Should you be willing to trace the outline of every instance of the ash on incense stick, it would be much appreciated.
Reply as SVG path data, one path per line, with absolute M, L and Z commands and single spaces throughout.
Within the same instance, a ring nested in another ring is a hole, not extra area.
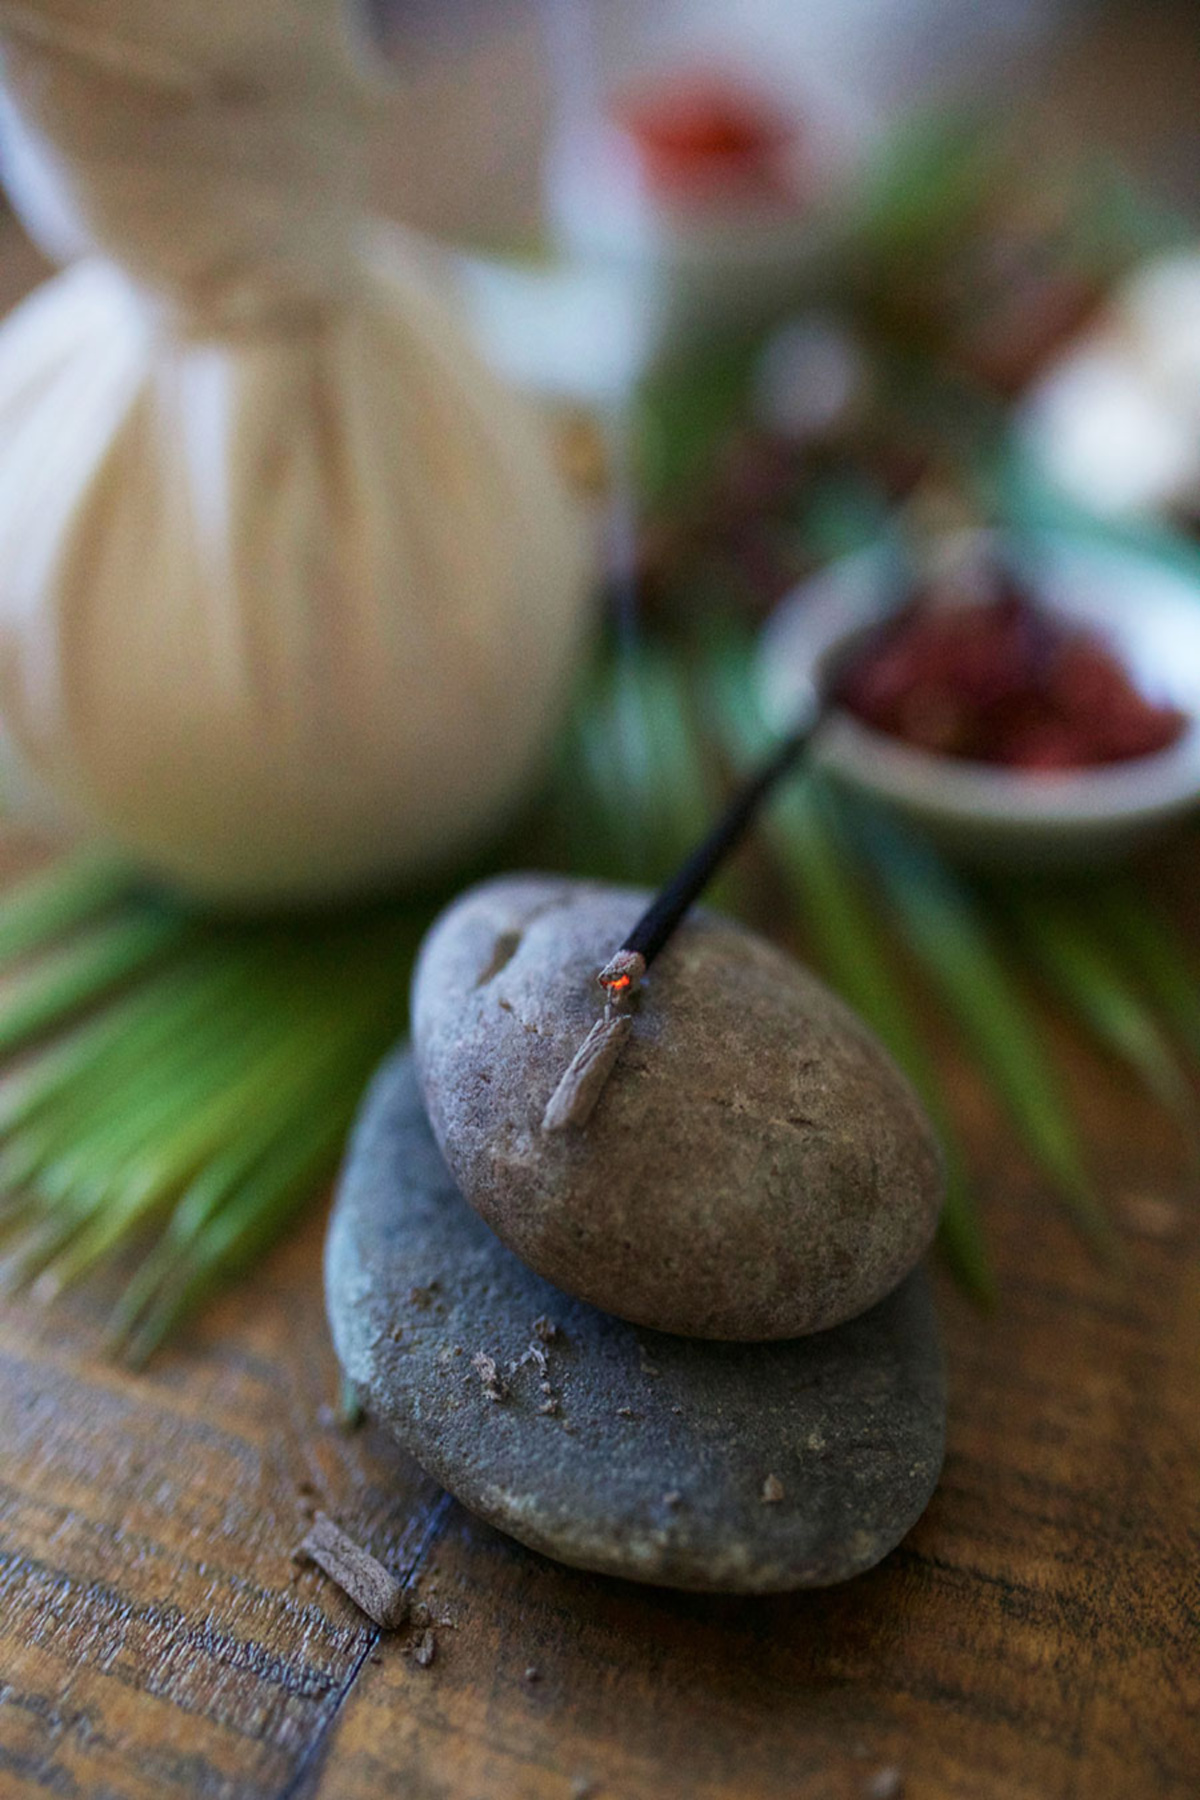
M 605 1014 L 591 1028 L 551 1095 L 542 1120 L 543 1132 L 552 1133 L 585 1126 L 599 1101 L 633 1026 L 629 1010 L 651 965 L 726 858 L 741 841 L 760 808 L 780 780 L 794 768 L 806 751 L 820 717 L 819 713 L 791 734 L 740 788 L 714 827 L 662 888 L 625 941 L 596 976 L 606 996 Z

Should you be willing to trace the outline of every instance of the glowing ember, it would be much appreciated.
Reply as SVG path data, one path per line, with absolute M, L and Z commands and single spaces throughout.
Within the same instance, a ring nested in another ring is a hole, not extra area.
M 605 990 L 610 1001 L 618 1002 L 628 996 L 638 987 L 646 972 L 646 961 L 638 952 L 622 948 L 617 952 L 606 966 L 598 972 L 597 980 Z

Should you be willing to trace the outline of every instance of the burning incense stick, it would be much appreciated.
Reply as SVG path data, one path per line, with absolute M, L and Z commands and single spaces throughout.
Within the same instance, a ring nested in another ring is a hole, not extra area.
M 627 1009 L 651 965 L 728 854 L 738 845 L 763 801 L 778 782 L 802 758 L 819 720 L 819 716 L 790 734 L 753 776 L 740 788 L 716 825 L 663 887 L 618 950 L 596 976 L 606 995 L 605 1013 L 592 1028 L 562 1076 L 545 1109 L 541 1128 L 547 1134 L 587 1124 L 633 1025 Z

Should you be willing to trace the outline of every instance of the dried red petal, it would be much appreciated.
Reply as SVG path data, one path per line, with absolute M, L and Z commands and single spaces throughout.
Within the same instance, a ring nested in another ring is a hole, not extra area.
M 1053 618 L 1007 583 L 999 599 L 982 604 L 948 604 L 944 595 L 911 607 L 890 622 L 852 658 L 836 686 L 837 701 L 867 725 L 937 754 L 1032 771 L 1061 771 L 1125 761 L 1163 751 L 1181 735 L 1187 721 L 1177 709 L 1151 701 L 1139 691 L 1115 651 L 1097 634 Z

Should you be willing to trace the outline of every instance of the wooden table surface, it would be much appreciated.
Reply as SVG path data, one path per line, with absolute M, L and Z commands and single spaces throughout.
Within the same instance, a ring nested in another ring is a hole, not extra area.
M 839 1590 L 752 1603 L 673 1595 L 561 1570 L 474 1522 L 371 1428 L 348 1434 L 329 1421 L 337 1383 L 320 1288 L 321 1205 L 253 1283 L 233 1290 L 145 1374 L 132 1376 L 104 1361 L 99 1340 L 111 1288 L 93 1287 L 47 1311 L 12 1301 L 0 1308 L 0 1800 L 313 1800 L 870 1800 L 1195 1800 L 1200 1793 L 1200 1197 L 1179 1145 L 1158 1116 L 1095 1061 L 1073 1052 L 1074 1090 L 1106 1189 L 1124 1224 L 1125 1266 L 1105 1272 L 1091 1263 L 968 1076 L 956 1080 L 1002 1288 L 999 1310 L 985 1318 L 939 1280 L 952 1395 L 943 1480 L 923 1521 L 881 1567 Z M 383 1636 L 316 1571 L 290 1561 L 313 1507 L 322 1506 L 401 1574 L 436 1621 L 436 1659 L 422 1668 L 406 1632 Z M 1113 126 L 1114 97 L 1126 96 L 1138 144 L 1160 117 L 1174 145 L 1181 58 L 1147 56 L 1155 24 L 1142 7 L 1131 18 L 1138 51 L 1084 94 L 1086 118 Z M 44 265 L 8 231 L 0 253 L 0 309 L 25 289 Z M 1125 78 L 1131 68 L 1155 84 L 1149 114 Z M 1055 107 L 1070 107 L 1071 84 L 1054 81 Z
M 960 1104 L 983 1169 L 982 1197 L 1004 1289 L 998 1311 L 984 1318 L 943 1278 L 940 1293 L 951 1380 L 949 1448 L 943 1479 L 924 1520 L 880 1568 L 840 1589 L 762 1602 L 673 1595 L 560 1569 L 475 1522 L 371 1428 L 347 1433 L 329 1419 L 337 1379 L 321 1302 L 322 1205 L 252 1283 L 233 1290 L 145 1374 L 131 1376 L 103 1360 L 99 1337 L 109 1291 L 94 1287 L 49 1310 L 9 1302 L 0 1313 L 0 1788 L 4 1800 L 300 1799 L 509 1800 L 853 1800 L 902 1794 L 912 1800 L 1193 1800 L 1200 1791 L 1200 1590 L 1196 1523 L 1200 1404 L 1200 1206 L 1182 1154 L 1162 1120 L 1099 1064 L 1077 1053 L 1074 1086 L 1107 1192 L 1124 1223 L 1125 1266 L 1104 1272 L 1090 1261 L 968 1078 L 958 1078 Z M 290 1560 L 311 1508 L 320 1505 L 400 1573 L 435 1621 L 436 1659 L 426 1668 L 413 1658 L 411 1631 L 382 1636 L 328 1580 Z

